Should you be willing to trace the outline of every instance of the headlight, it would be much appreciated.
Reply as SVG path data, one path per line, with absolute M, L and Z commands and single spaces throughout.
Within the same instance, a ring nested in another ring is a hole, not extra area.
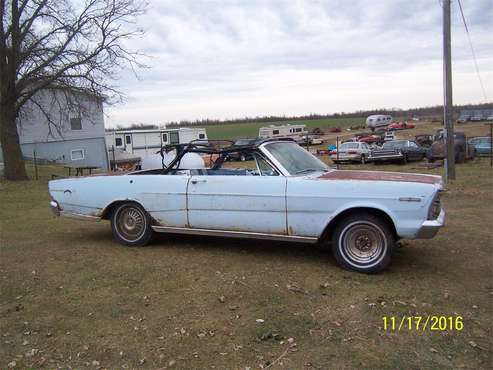
M 437 219 L 441 211 L 441 205 L 439 193 L 437 193 L 430 207 L 428 214 L 428 220 L 433 220 Z

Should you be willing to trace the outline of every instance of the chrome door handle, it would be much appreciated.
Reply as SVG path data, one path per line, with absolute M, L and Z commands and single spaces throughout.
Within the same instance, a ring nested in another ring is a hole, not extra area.
M 191 182 L 193 184 L 201 183 L 205 183 L 208 181 L 204 179 L 203 180 L 193 179 L 192 179 Z

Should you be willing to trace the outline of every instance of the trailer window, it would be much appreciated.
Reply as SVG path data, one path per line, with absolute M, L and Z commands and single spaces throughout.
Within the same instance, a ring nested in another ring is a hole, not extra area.
M 201 134 L 203 133 L 199 134 L 199 139 L 205 139 L 205 134 Z
M 164 142 L 168 142 L 168 137 L 167 133 L 163 133 L 162 136 L 162 141 Z
M 130 135 L 126 135 L 125 138 L 126 145 L 127 144 L 131 144 L 131 137 Z
M 272 133 L 274 135 L 278 135 L 279 134 L 279 130 L 273 130 Z
M 71 156 L 71 160 L 74 161 L 79 160 L 83 160 L 84 158 L 84 149 L 73 149 L 75 150 L 71 150 L 70 154 Z
M 123 146 L 122 138 L 115 138 L 115 145 L 116 147 L 120 147 Z
M 72 117 L 71 119 L 70 117 L 70 122 L 71 130 L 82 130 L 82 126 L 81 119 L 80 117 Z

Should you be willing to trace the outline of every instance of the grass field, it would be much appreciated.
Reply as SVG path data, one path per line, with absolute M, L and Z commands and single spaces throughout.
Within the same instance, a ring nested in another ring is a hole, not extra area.
M 127 248 L 113 242 L 108 222 L 88 223 L 53 217 L 48 208 L 47 181 L 52 173 L 62 174 L 61 168 L 45 166 L 40 169 L 40 180 L 17 183 L 0 181 L 0 368 L 87 368 L 261 369 L 352 369 L 357 368 L 380 369 L 491 369 L 493 362 L 492 327 L 493 321 L 492 236 L 493 172 L 486 157 L 457 167 L 457 181 L 448 185 L 442 199 L 448 213 L 447 226 L 432 240 L 409 241 L 395 252 L 392 266 L 380 275 L 364 275 L 341 270 L 324 247 L 286 243 L 161 235 L 149 248 Z M 383 329 L 383 317 L 406 315 L 463 316 L 463 330 L 403 330 L 397 332 Z M 444 169 L 425 170 L 412 163 L 404 166 L 345 166 L 349 168 L 420 172 L 440 174 Z
M 209 139 L 227 139 L 250 138 L 254 138 L 258 136 L 259 130 L 260 127 L 272 125 L 301 124 L 305 124 L 308 130 L 319 127 L 323 130 L 332 127 L 338 127 L 343 128 L 355 125 L 360 125 L 365 123 L 366 118 L 360 117 L 356 118 L 340 118 L 330 119 L 310 120 L 306 120 L 283 122 L 257 123 L 225 124 L 222 125 L 206 126 L 207 135 Z

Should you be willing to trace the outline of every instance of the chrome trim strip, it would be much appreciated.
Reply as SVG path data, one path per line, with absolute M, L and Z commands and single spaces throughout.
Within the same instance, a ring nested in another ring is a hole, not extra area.
M 399 201 L 408 202 L 421 202 L 421 198 L 413 197 L 401 197 L 400 196 Z
M 87 215 L 76 213 L 69 212 L 65 211 L 60 211 L 60 216 L 62 217 L 79 220 L 94 221 L 99 221 L 102 219 L 101 218 L 97 216 Z
M 196 235 L 202 235 L 226 237 L 241 238 L 251 238 L 271 240 L 287 241 L 311 243 L 316 243 L 319 239 L 315 237 L 292 236 L 275 234 L 251 232 L 247 232 L 227 230 L 202 229 L 198 228 L 166 227 L 168 226 L 152 226 L 153 230 L 157 232 L 163 232 Z

